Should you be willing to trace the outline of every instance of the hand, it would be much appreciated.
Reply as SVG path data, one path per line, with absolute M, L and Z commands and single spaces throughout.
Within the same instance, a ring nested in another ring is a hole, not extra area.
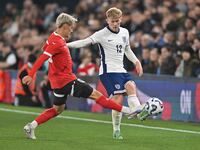
M 140 61 L 136 61 L 135 65 L 136 69 L 136 71 L 140 77 L 141 76 L 143 75 L 143 69 L 141 64 Z
M 29 76 L 25 76 L 25 78 L 24 76 L 22 80 L 23 84 L 29 85 L 32 81 L 32 77 Z

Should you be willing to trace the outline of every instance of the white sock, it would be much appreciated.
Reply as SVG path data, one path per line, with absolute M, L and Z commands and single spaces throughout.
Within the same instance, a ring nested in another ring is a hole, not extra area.
M 34 130 L 38 125 L 38 124 L 35 120 L 31 122 L 31 126 Z
M 130 107 L 122 106 L 122 108 L 121 112 L 126 114 L 130 114 L 131 113 L 131 109 L 129 108 Z
M 113 131 L 119 130 L 120 132 L 120 126 L 122 117 L 122 113 L 115 110 L 112 110 L 112 119 L 113 127 Z
M 128 102 L 129 108 L 132 109 L 137 109 L 140 105 L 141 107 L 141 105 L 137 96 L 135 95 L 129 95 L 127 100 Z

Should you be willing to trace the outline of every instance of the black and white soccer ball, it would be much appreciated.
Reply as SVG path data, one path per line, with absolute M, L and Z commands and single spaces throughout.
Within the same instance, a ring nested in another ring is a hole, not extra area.
M 162 113 L 164 108 L 163 103 L 159 98 L 153 97 L 149 99 L 146 103 L 144 107 L 146 110 L 147 112 L 148 110 L 149 115 L 154 115 L 154 116 Z

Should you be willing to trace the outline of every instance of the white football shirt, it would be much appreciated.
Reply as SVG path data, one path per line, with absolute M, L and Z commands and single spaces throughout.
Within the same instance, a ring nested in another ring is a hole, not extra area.
M 91 38 L 92 40 L 92 44 L 93 44 L 97 43 L 99 47 L 101 54 L 101 62 L 99 74 L 108 73 L 125 73 L 127 72 L 124 68 L 123 62 L 125 50 L 126 46 L 129 46 L 129 34 L 127 29 L 120 27 L 120 29 L 118 33 L 116 33 L 112 31 L 107 27 L 104 28 L 96 32 L 88 38 Z

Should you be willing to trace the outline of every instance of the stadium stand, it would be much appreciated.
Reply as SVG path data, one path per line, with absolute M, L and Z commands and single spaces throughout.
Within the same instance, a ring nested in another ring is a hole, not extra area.
M 69 2 L 64 5 L 59 1 L 47 1 L 42 6 L 38 1 L 26 0 L 18 4 L 17 1 L 7 1 L 1 14 L 0 23 L 1 28 L 0 29 L 0 69 L 2 62 L 5 62 L 4 50 L 10 48 L 11 52 L 16 54 L 18 58 L 18 70 L 25 63 L 27 62 L 28 55 L 31 53 L 37 56 L 37 55 L 41 53 L 41 47 L 50 32 L 52 32 L 55 26 L 53 23 L 59 12 L 69 12 L 78 18 L 79 22 L 71 39 L 71 41 L 84 38 L 106 25 L 104 21 L 105 14 L 104 13 L 109 7 L 116 6 L 124 11 L 122 25 L 128 29 L 130 33 L 130 39 L 132 48 L 137 56 L 138 57 L 145 62 L 145 73 L 159 74 L 167 74 L 179 76 L 200 77 L 200 5 L 199 1 L 191 0 L 176 0 L 172 1 L 168 0 L 135 0 L 131 1 L 125 0 L 86 0 L 73 1 L 73 5 L 69 5 Z M 80 64 L 80 55 L 81 51 L 75 49 L 71 51 L 74 63 L 74 71 L 77 72 L 77 69 Z M 96 63 L 95 59 L 99 57 L 98 48 L 94 45 L 89 48 L 92 49 L 93 63 Z M 134 71 L 134 66 L 128 62 L 124 67 L 129 71 Z M 162 47 L 166 47 L 170 54 L 163 57 Z M 183 58 L 186 51 L 190 54 L 190 58 L 186 60 Z M 145 50 L 149 55 L 143 60 L 143 54 Z M 166 69 L 166 65 L 171 65 L 170 69 Z M 155 61 L 151 61 L 153 57 L 157 57 Z M 128 61 L 125 57 L 124 61 Z M 190 68 L 188 72 L 187 68 Z

